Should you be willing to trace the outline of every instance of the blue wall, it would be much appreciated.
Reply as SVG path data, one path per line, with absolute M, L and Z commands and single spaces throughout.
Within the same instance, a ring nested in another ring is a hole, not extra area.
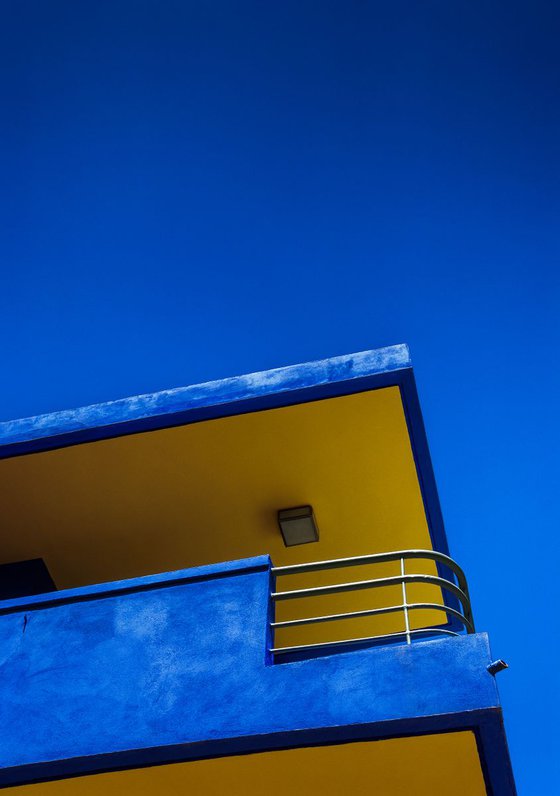
M 349 652 L 292 663 L 275 664 L 267 658 L 270 579 L 269 558 L 253 559 L 0 603 L 0 724 L 4 729 L 0 742 L 0 784 L 144 763 L 359 737 L 376 737 L 487 724 L 497 718 L 499 705 L 494 679 L 485 669 L 491 658 L 484 634 Z

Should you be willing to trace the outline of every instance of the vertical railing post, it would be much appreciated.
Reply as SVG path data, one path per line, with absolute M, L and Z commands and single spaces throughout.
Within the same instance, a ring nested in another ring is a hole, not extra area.
M 406 637 L 407 644 L 411 644 L 411 639 L 409 617 L 409 612 L 408 608 L 407 595 L 406 585 L 403 579 L 402 584 L 403 611 L 404 610 L 405 627 Z M 401 575 L 404 576 L 405 574 L 405 561 L 404 557 L 401 557 Z

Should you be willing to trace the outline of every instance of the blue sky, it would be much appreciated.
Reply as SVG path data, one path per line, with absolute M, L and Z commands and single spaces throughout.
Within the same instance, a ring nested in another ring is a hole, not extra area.
M 554 2 L 369 2 L 365 0 L 254 2 L 4 0 L 0 36 L 0 229 L 2 376 L 0 419 L 8 419 L 399 342 L 411 347 L 452 552 L 468 572 L 478 628 L 490 631 L 495 657 L 504 657 L 512 668 L 499 676 L 514 767 L 521 795 L 557 793 L 558 637 L 553 628 L 558 525 L 558 349 L 560 165 L 560 8 Z

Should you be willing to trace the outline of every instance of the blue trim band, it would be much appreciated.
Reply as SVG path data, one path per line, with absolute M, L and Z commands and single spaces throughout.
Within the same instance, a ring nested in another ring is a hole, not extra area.
M 22 785 L 86 775 L 219 757 L 352 742 L 386 740 L 395 738 L 447 732 L 473 731 L 475 734 L 488 796 L 516 796 L 516 791 L 503 724 L 501 708 L 491 708 L 463 713 L 442 714 L 366 724 L 340 726 L 282 732 L 266 735 L 247 736 L 154 748 L 139 749 L 8 768 L 0 770 L 0 789 L 16 785 Z
M 352 388 L 351 383 L 364 378 L 380 377 L 381 382 L 396 383 L 386 378 L 389 374 L 411 366 L 407 345 L 398 345 L 390 347 L 256 373 L 93 405 L 81 408 L 0 423 L 0 458 L 73 444 L 173 426 L 208 418 L 241 413 L 239 408 L 249 402 L 254 408 L 245 411 L 300 402 L 299 392 L 337 385 L 349 385 L 339 394 L 359 391 L 364 388 Z M 282 393 L 290 393 L 291 400 L 280 399 Z

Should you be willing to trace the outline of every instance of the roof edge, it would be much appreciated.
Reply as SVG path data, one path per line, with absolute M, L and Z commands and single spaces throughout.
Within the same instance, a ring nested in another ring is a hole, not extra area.
M 406 343 L 392 346 L 284 367 L 100 403 L 79 408 L 8 421 L 0 423 L 0 458 L 130 433 L 167 427 L 189 421 L 185 415 L 203 409 L 258 399 L 269 399 L 273 396 L 364 379 L 372 380 L 411 367 L 409 350 Z M 60 438 L 60 445 L 54 442 Z

